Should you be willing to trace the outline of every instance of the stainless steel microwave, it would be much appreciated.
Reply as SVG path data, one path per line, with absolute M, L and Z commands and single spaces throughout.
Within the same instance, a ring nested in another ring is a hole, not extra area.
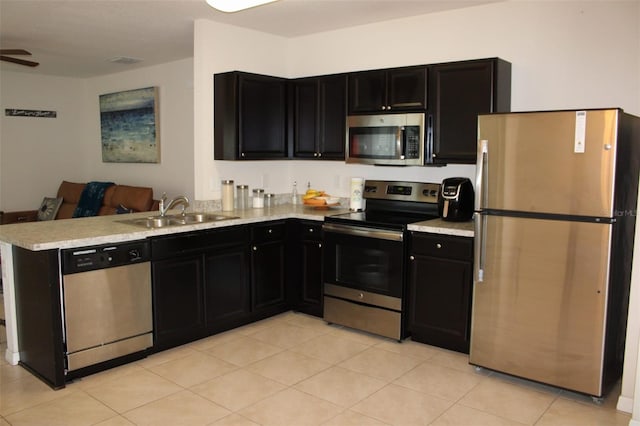
M 405 165 L 424 165 L 425 114 L 419 113 L 399 114 L 361 115 L 347 116 L 346 153 L 346 163 L 352 163 L 407 166 Z

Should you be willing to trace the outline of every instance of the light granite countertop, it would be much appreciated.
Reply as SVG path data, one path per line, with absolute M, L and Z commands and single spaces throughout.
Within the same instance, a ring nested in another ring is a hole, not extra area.
M 433 219 L 427 221 L 419 222 L 408 225 L 408 229 L 411 231 L 430 233 L 443 234 L 466 237 L 474 237 L 474 225 L 473 221 L 461 222 L 455 222 L 445 221 L 441 219 Z
M 123 215 L 116 215 L 71 219 L 3 225 L 0 226 L 0 241 L 34 251 L 53 249 L 72 248 L 137 240 L 155 236 L 232 226 L 237 225 L 292 218 L 299 219 L 323 221 L 326 216 L 347 212 L 347 208 L 318 209 L 301 205 L 283 204 L 271 208 L 238 210 L 227 212 L 216 211 L 215 213 L 230 216 L 234 216 L 238 218 L 214 222 L 175 226 L 151 229 L 123 222 L 130 219 L 141 218 L 157 214 L 148 212 Z M 454 235 L 473 236 L 473 222 L 457 223 L 436 219 L 409 225 L 409 230 Z M 168 213 L 173 214 L 180 212 L 176 210 Z

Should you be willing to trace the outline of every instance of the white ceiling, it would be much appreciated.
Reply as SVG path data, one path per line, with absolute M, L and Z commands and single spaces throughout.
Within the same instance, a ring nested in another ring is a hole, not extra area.
M 89 77 L 172 61 L 193 56 L 193 23 L 195 19 L 207 19 L 287 37 L 293 37 L 392 19 L 473 6 L 502 0 L 283 0 L 244 11 L 228 14 L 211 9 L 203 0 L 0 0 L 0 49 L 26 49 L 34 55 L 23 58 L 39 62 L 40 66 L 32 68 L 0 61 L 0 70 L 9 70 L 75 77 Z M 126 65 L 109 61 L 115 57 L 129 57 L 143 59 L 140 63 Z

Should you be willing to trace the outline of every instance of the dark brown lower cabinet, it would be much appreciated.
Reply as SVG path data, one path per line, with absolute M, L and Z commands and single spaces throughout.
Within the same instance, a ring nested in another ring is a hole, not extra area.
M 204 301 L 203 270 L 203 260 L 200 254 L 184 255 L 152 262 L 154 321 L 154 346 L 158 348 L 174 346 L 204 337 L 206 333 Z
M 241 245 L 210 251 L 205 254 L 205 292 L 207 333 L 211 334 L 229 329 L 246 323 L 251 313 L 250 292 L 250 284 L 248 262 L 249 257 L 246 242 Z
M 412 340 L 465 353 L 469 353 L 473 266 L 473 239 L 466 237 L 459 237 L 413 232 L 411 236 L 409 263 L 409 324 Z
M 248 233 L 246 225 L 223 229 L 171 235 L 151 239 L 154 319 L 154 350 L 160 350 L 175 346 L 244 324 L 251 321 L 248 240 Z
M 281 221 L 278 222 L 269 222 L 251 225 L 251 280 L 252 286 L 251 309 L 256 315 L 265 314 L 272 314 L 286 310 L 285 271 L 286 223 Z
M 301 220 L 290 222 L 291 236 L 289 240 L 289 254 L 288 259 L 292 259 L 288 266 L 290 277 L 290 305 L 294 310 L 319 317 L 323 317 L 323 291 L 322 268 L 322 222 Z

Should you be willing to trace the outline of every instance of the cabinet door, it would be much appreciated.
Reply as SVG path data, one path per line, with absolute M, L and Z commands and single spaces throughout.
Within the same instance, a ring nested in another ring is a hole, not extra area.
M 409 68 L 401 68 L 389 70 L 387 76 L 387 109 L 392 112 L 425 110 L 427 107 L 427 67 Z
M 286 84 L 285 80 L 273 77 L 241 74 L 239 78 L 239 150 L 241 158 L 250 159 L 273 158 L 283 158 L 287 156 L 286 125 Z
M 219 332 L 242 324 L 248 319 L 251 311 L 251 296 L 248 269 L 248 258 L 247 247 L 245 243 L 241 246 L 217 251 L 208 252 L 205 257 L 205 285 L 207 318 L 207 326 L 209 333 Z
M 252 308 L 253 312 L 267 309 L 285 304 L 285 270 L 284 266 L 285 254 L 285 248 L 284 241 L 271 241 L 252 245 L 252 287 L 253 293 L 252 302 Z
M 155 347 L 161 349 L 177 345 L 201 338 L 205 335 L 205 319 L 203 285 L 203 265 L 202 256 L 198 255 L 183 256 L 152 262 L 152 274 L 154 309 L 154 325 Z
M 312 315 L 323 317 L 323 289 L 322 266 L 322 222 L 308 221 L 294 221 L 290 227 L 292 236 L 289 241 L 289 254 L 287 259 L 292 261 L 288 264 L 287 270 L 291 274 L 289 279 L 290 283 L 289 289 L 290 303 L 293 309 Z
M 318 87 L 319 105 L 318 126 L 319 130 L 318 141 L 319 159 L 344 160 L 345 156 L 346 132 L 346 75 L 336 75 L 320 78 Z
M 322 317 L 323 296 L 322 267 L 322 242 L 315 240 L 305 240 L 300 243 L 302 262 L 302 276 L 300 282 L 300 303 L 299 310 L 306 313 L 317 316 Z
M 241 72 L 228 72 L 214 75 L 214 160 L 269 159 L 279 159 L 289 156 L 286 134 L 287 124 L 287 80 L 275 77 Z
M 285 275 L 285 253 L 286 225 L 284 221 L 262 223 L 251 226 L 251 238 L 252 244 L 251 248 L 252 296 L 252 308 L 253 314 L 259 316 L 267 312 L 274 313 L 286 307 Z
M 344 160 L 345 145 L 346 107 L 346 75 L 332 75 L 328 76 L 296 80 L 293 85 L 294 96 L 294 157 L 333 160 Z
M 469 338 L 472 273 L 472 263 L 468 261 L 447 259 L 413 254 L 410 261 L 409 269 L 410 303 L 410 322 L 409 326 L 413 340 L 466 353 L 469 351 Z
M 485 113 L 510 111 L 510 64 L 503 61 L 490 59 L 491 60 L 469 61 L 437 65 L 430 68 L 429 77 L 429 123 L 431 127 L 433 143 L 433 163 L 475 163 L 477 142 L 477 115 Z
M 310 158 L 317 157 L 318 149 L 318 124 L 318 99 L 317 95 L 318 87 L 318 82 L 316 78 L 296 80 L 293 84 L 294 108 L 294 156 L 301 158 Z
M 383 70 L 375 70 L 373 71 L 366 71 L 351 73 L 348 78 L 349 92 L 348 108 L 350 113 L 373 112 L 382 111 L 384 105 L 386 108 L 386 72 Z

